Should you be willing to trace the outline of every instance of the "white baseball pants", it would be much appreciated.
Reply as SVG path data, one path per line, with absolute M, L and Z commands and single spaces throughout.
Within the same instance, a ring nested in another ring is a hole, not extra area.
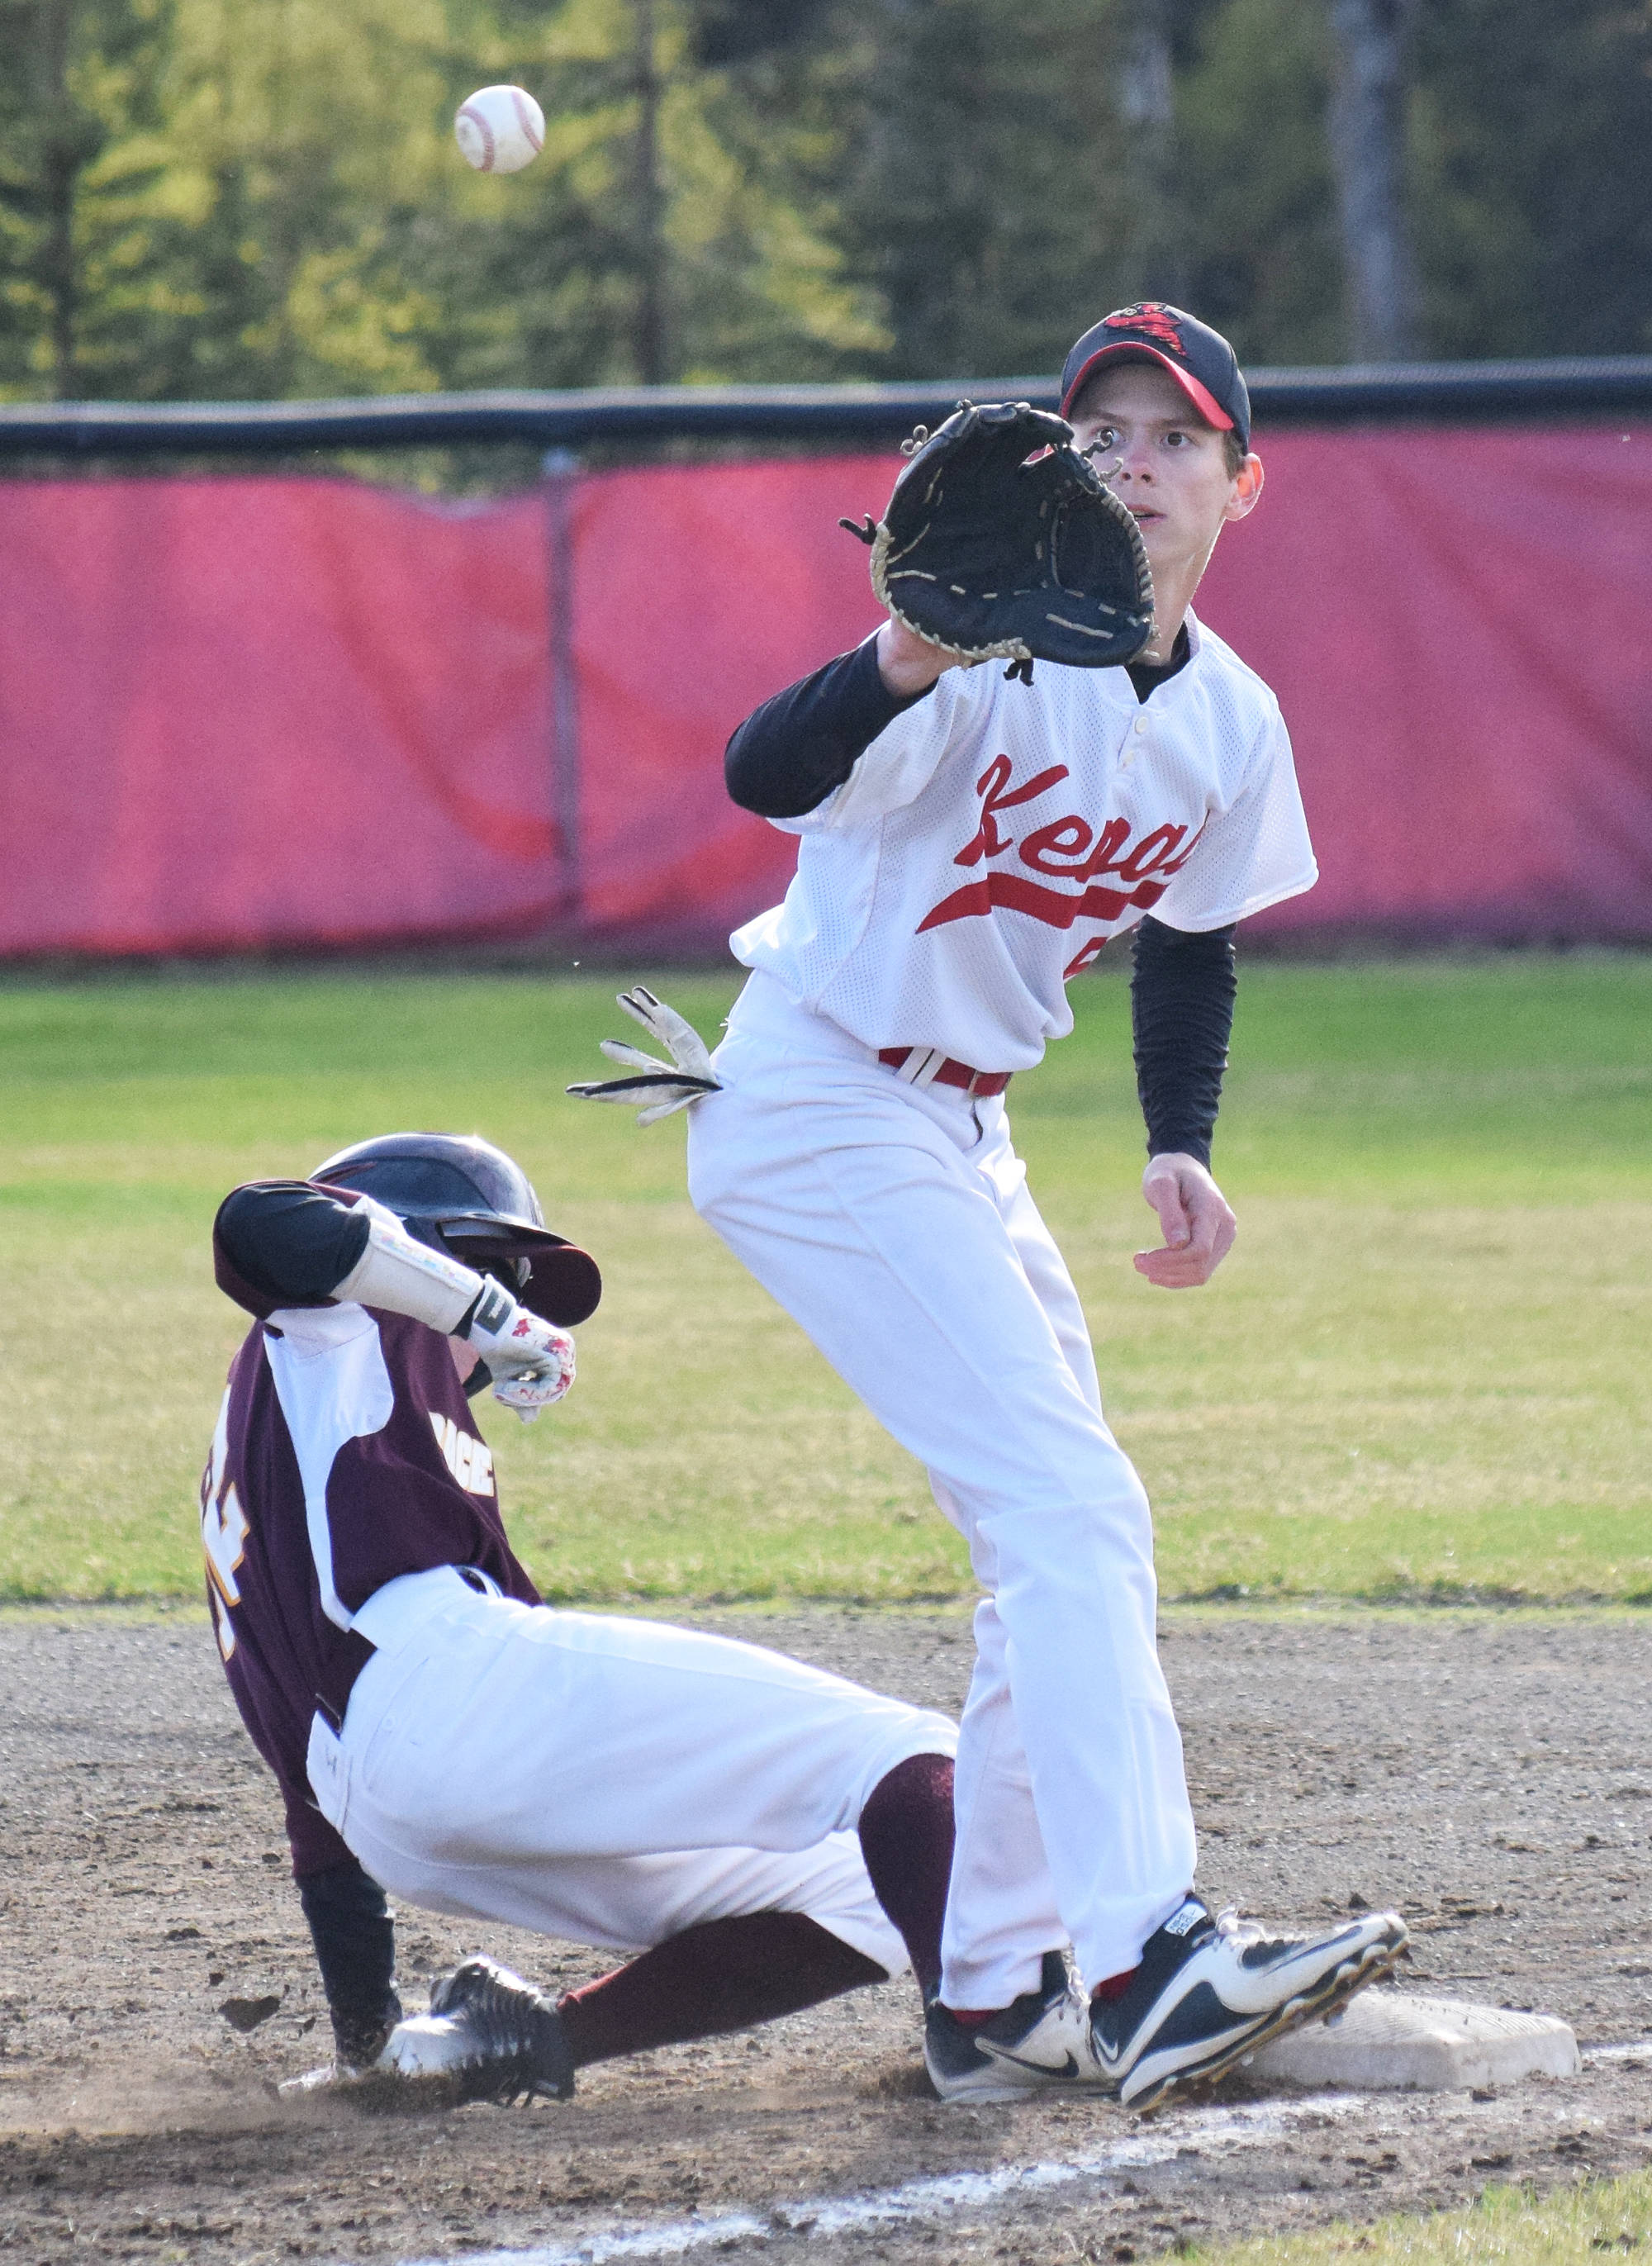
M 774 979 L 753 975 L 714 1061 L 724 1088 L 695 1104 L 689 1132 L 690 1191 L 695 1205 L 889 1431 L 926 1466 L 938 1506 L 965 1538 L 985 1597 L 976 1613 L 977 1659 L 956 1756 L 957 1848 L 945 1933 L 944 1999 L 959 2010 L 998 2007 L 1037 1985 L 1042 1952 L 1070 1940 L 1089 1985 L 1128 1970 L 1192 1884 L 1196 1852 L 1178 1729 L 1158 1659 L 1151 1517 L 1141 1482 L 1105 1424 L 1085 1322 L 1069 1274 L 1027 1191 L 1001 1101 L 903 1083 L 839 1027 L 794 1005 Z
M 646 1621 L 563 1612 L 476 1592 L 446 1567 L 389 1583 L 355 1619 L 377 1649 L 357 1679 L 339 1734 L 318 1714 L 311 1735 L 307 1770 L 319 1808 L 370 1875 L 393 1893 L 432 1910 L 489 1918 L 618 1951 L 641 1950 L 700 1922 L 762 1911 L 800 1911 L 895 1975 L 909 1965 L 903 1944 L 870 1887 L 855 1830 L 865 1801 L 888 1771 L 914 1753 L 951 1753 L 957 1732 L 951 1721 L 762 1648 Z

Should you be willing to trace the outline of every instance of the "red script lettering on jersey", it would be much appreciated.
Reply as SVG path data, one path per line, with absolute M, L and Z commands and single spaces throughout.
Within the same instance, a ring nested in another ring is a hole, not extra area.
M 1162 896 L 1171 877 L 1185 865 L 1204 829 L 1190 837 L 1187 825 L 1166 822 L 1149 830 L 1131 847 L 1129 821 L 1118 815 L 1108 820 L 1097 830 L 1076 812 L 1042 825 L 1018 841 L 1000 830 L 996 814 L 1033 800 L 1069 776 L 1066 766 L 1053 766 L 1017 787 L 1011 757 L 1002 753 L 995 757 L 976 786 L 983 801 L 980 826 L 954 862 L 965 867 L 1002 859 L 1012 851 L 1030 872 L 1077 884 L 1076 891 L 1051 889 L 1012 867 L 996 867 L 947 896 L 929 912 L 918 927 L 917 934 L 953 921 L 987 915 L 998 907 L 1021 913 L 1057 929 L 1069 929 L 1080 918 L 1115 922 L 1129 908 L 1148 909 Z M 1103 887 L 1097 877 L 1106 874 L 1122 887 Z

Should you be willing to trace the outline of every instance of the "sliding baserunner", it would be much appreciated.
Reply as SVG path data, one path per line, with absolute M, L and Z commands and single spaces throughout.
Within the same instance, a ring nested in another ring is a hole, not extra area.
M 369 1140 L 330 1159 L 306 1181 L 271 1181 L 238 1188 L 219 1209 L 214 1239 L 218 1283 L 256 1319 L 231 1368 L 201 1499 L 209 1599 L 227 1674 L 245 1725 L 281 1787 L 296 1879 L 333 2015 L 337 2076 L 438 2078 L 453 2099 L 568 2094 L 582 2064 L 757 2023 L 912 1968 L 922 1987 L 936 1985 L 953 1839 L 953 1723 L 767 1650 L 654 1623 L 548 1609 L 508 1543 L 492 1464 L 467 1397 L 485 1389 L 528 1418 L 561 1400 L 575 1374 L 570 1327 L 589 1315 L 601 1291 L 593 1261 L 546 1228 L 533 1188 L 509 1157 L 479 1139 L 406 1133 Z M 643 1955 L 555 2003 L 486 1957 L 470 1958 L 435 1985 L 429 2014 L 402 2020 L 386 1893 L 442 1911 Z

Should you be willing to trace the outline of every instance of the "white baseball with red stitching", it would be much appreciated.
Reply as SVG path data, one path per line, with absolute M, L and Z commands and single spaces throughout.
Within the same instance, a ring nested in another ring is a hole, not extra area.
M 455 118 L 455 135 L 463 157 L 476 171 L 491 173 L 515 172 L 529 164 L 543 146 L 545 124 L 542 110 L 533 97 L 519 86 L 502 84 L 485 87 L 471 96 L 460 107 Z

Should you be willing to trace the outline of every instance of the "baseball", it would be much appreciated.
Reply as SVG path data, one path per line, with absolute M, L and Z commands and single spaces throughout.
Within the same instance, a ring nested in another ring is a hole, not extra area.
M 455 118 L 455 134 L 461 153 L 469 165 L 481 172 L 510 173 L 524 168 L 543 147 L 545 123 L 542 109 L 531 95 L 520 87 L 502 84 L 480 89 L 461 106 Z

